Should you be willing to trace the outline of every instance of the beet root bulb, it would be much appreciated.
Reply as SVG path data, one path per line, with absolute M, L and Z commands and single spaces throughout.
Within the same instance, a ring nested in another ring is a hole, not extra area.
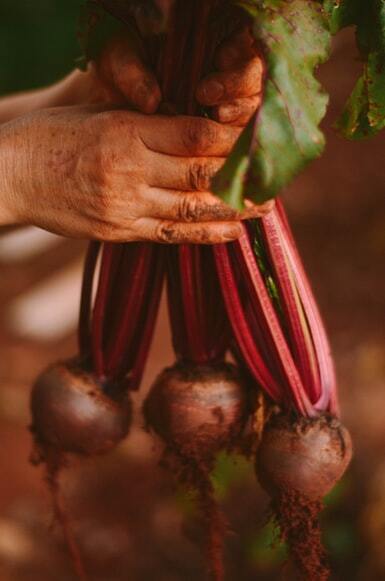
M 324 416 L 316 419 L 300 418 L 293 422 L 284 415 L 277 415 L 266 427 L 257 455 L 257 473 L 262 486 L 269 492 L 275 493 L 287 489 L 294 490 L 310 499 L 316 500 L 321 499 L 330 491 L 343 475 L 351 459 L 352 453 L 352 446 L 349 432 L 337 419 Z
M 69 363 L 65 364 L 60 363 L 50 367 L 41 374 L 34 384 L 31 397 L 32 429 L 38 447 L 43 450 L 47 449 L 56 453 L 72 453 L 87 456 L 102 454 L 112 449 L 128 434 L 131 418 L 131 407 L 129 399 L 125 397 L 119 400 L 113 399 L 104 393 L 101 385 L 92 375 Z
M 179 364 L 162 372 L 155 382 L 145 403 L 144 413 L 147 424 L 165 443 L 168 460 L 173 459 L 172 468 L 177 474 L 181 482 L 196 492 L 197 498 L 203 517 L 207 540 L 206 550 L 211 579 L 215 581 L 224 581 L 223 554 L 223 539 L 226 532 L 226 522 L 216 502 L 210 475 L 217 453 L 223 449 L 231 449 L 236 444 L 244 426 L 248 410 L 248 399 L 236 368 L 232 365 L 223 363 L 209 366 Z
M 257 476 L 262 486 L 271 496 L 273 516 L 280 528 L 281 536 L 288 544 L 291 560 L 301 579 L 316 579 L 321 581 L 330 578 L 326 555 L 322 545 L 320 525 L 318 517 L 322 507 L 322 498 L 330 491 L 343 475 L 349 464 L 352 454 L 352 445 L 349 433 L 345 427 L 335 418 L 324 416 L 315 419 L 299 418 L 293 421 L 285 415 L 277 415 L 270 421 L 265 429 L 257 454 L 256 465 Z
M 170 450 L 178 454 L 197 461 L 208 462 L 223 448 L 228 448 L 237 438 L 242 430 L 247 412 L 247 396 L 241 384 L 237 370 L 233 365 L 223 363 L 211 366 L 177 365 L 163 371 L 156 380 L 144 405 L 144 413 L 147 424 L 165 443 Z

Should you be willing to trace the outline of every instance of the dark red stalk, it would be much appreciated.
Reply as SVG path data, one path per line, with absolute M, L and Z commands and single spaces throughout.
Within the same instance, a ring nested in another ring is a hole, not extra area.
M 94 278 L 97 261 L 99 255 L 101 244 L 97 241 L 89 243 L 84 266 L 80 303 L 78 329 L 78 339 L 79 351 L 81 359 L 85 360 L 89 357 L 90 353 L 91 330 L 90 325 L 91 309 L 93 288 Z
M 138 348 L 135 359 L 132 364 L 132 370 L 129 379 L 129 389 L 132 391 L 138 389 L 141 381 L 152 339 L 159 307 L 162 292 L 164 276 L 164 266 L 163 253 L 154 259 L 154 277 L 151 286 L 148 287 L 149 295 L 149 302 L 145 306 L 144 321 L 140 328 L 141 336 L 137 338 L 137 344 Z M 124 367 L 121 372 L 125 374 L 129 371 Z
M 129 278 L 126 282 L 120 281 L 123 286 L 124 309 L 120 316 L 120 323 L 116 333 L 108 347 L 106 355 L 106 368 L 108 375 L 112 375 L 116 369 L 119 369 L 122 364 L 122 358 L 127 351 L 130 344 L 137 325 L 138 320 L 140 317 L 141 305 L 148 281 L 152 264 L 153 244 L 140 244 L 137 248 L 136 256 L 133 258 L 129 257 L 131 263 L 124 266 L 129 274 Z
M 249 370 L 256 380 L 264 389 L 273 400 L 279 403 L 283 398 L 283 394 L 281 386 L 275 379 L 266 365 L 264 360 L 259 351 L 245 314 L 229 253 L 229 245 L 215 245 L 213 250 L 216 261 L 216 265 L 227 312 L 237 344 L 239 350 L 242 355 Z
M 111 367 L 111 372 L 116 379 L 127 377 L 126 384 L 130 390 L 137 389 L 143 372 L 154 329 L 164 281 L 164 247 L 151 244 L 149 250 L 146 270 L 143 272 L 142 285 L 138 292 L 131 284 L 127 293 L 128 298 L 132 294 L 138 295 L 138 300 L 134 306 L 138 313 L 127 336 L 127 341 L 122 336 L 121 351 L 121 356 L 114 367 Z M 127 301 L 126 310 L 130 308 L 131 301 Z M 143 252 L 142 243 L 139 247 L 139 254 Z M 139 260 L 138 269 L 143 265 Z
M 197 364 L 207 364 L 222 360 L 229 345 L 229 329 L 226 319 L 226 315 L 217 278 L 215 276 L 213 259 L 209 248 L 202 246 L 183 245 L 179 247 L 169 247 L 168 252 L 168 298 L 174 348 L 179 358 Z
M 92 349 L 94 370 L 98 379 L 104 380 L 105 370 L 105 364 L 103 348 L 103 331 L 105 319 L 105 312 L 107 304 L 108 292 L 113 261 L 113 251 L 114 245 L 110 244 L 104 244 L 99 277 L 99 281 L 96 296 L 93 313 L 92 324 Z

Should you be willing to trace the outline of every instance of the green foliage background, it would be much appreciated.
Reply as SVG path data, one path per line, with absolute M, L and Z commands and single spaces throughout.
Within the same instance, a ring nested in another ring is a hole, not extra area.
M 79 9 L 82 4 L 82 0 L 0 0 L 0 95 L 20 90 L 37 87 L 51 83 L 64 75 L 74 67 L 75 59 L 81 55 L 76 35 Z

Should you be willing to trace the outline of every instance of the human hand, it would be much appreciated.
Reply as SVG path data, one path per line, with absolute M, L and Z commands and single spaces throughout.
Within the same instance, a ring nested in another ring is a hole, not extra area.
M 209 192 L 210 181 L 229 153 L 239 134 L 239 129 L 225 126 L 202 118 L 151 116 L 125 111 L 101 111 L 92 107 L 70 107 L 35 112 L 0 128 L 0 217 L 3 224 L 15 223 L 32 224 L 66 236 L 84 238 L 94 238 L 116 242 L 142 240 L 169 243 L 218 243 L 236 239 L 241 233 L 240 219 L 257 217 L 267 210 L 250 204 L 243 213 L 238 213 L 223 203 Z
M 72 102 L 66 104 L 91 105 L 95 104 L 114 105 L 129 105 L 134 109 L 142 113 L 151 114 L 157 112 L 161 99 L 160 89 L 156 79 L 150 68 L 146 66 L 143 51 L 140 46 L 134 46 L 133 42 L 126 36 L 122 34 L 113 38 L 106 44 L 97 61 L 90 61 L 86 72 L 75 71 L 69 78 L 65 88 L 66 94 L 70 97 Z
M 212 116 L 216 121 L 241 127 L 246 125 L 261 103 L 261 96 L 263 76 L 263 64 L 256 47 L 255 41 L 249 27 L 245 27 L 220 46 L 215 57 L 215 63 L 218 71 L 211 74 L 201 81 L 196 93 L 197 100 L 203 106 L 212 108 Z M 129 104 L 138 111 L 149 114 L 155 113 L 161 101 L 161 93 L 155 76 L 145 64 L 144 54 L 140 47 L 134 47 L 130 41 L 122 35 L 111 39 L 104 48 L 97 62 L 90 63 L 88 73 L 79 73 L 79 78 L 84 88 L 80 103 L 87 104 L 99 103 L 114 104 Z
M 242 127 L 246 125 L 261 103 L 261 97 L 263 78 L 263 63 L 258 53 L 254 38 L 248 26 L 240 31 L 220 46 L 215 57 L 215 63 L 218 71 L 211 74 L 201 81 L 196 93 L 196 98 L 200 104 L 206 107 L 211 107 L 212 118 L 221 123 Z

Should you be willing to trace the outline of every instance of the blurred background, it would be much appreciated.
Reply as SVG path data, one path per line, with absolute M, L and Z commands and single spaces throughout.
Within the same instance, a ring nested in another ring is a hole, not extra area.
M 332 126 L 360 70 L 350 30 L 336 39 L 331 61 L 320 70 L 320 78 L 331 95 L 330 109 L 324 124 L 328 139 L 326 154 L 311 166 L 284 194 L 293 227 L 329 330 L 337 364 L 344 420 L 353 434 L 356 456 L 348 474 L 327 500 L 324 520 L 325 542 L 332 558 L 335 580 L 376 580 L 385 578 L 385 324 L 385 290 L 384 267 L 385 231 L 385 135 L 362 143 L 349 143 L 338 137 Z M 75 334 L 81 267 L 85 246 L 32 228 L 0 236 L 0 471 L 0 581 L 72 581 L 74 577 L 59 530 L 53 525 L 49 500 L 40 471 L 29 464 L 30 447 L 28 398 L 32 380 L 48 362 L 73 354 L 76 348 Z M 72 465 L 62 480 L 71 516 L 93 581 L 197 581 L 205 578 L 199 544 L 200 532 L 190 500 L 158 466 L 161 450 L 143 430 L 139 411 L 130 438 L 114 455 L 96 461 Z M 53 2 L 49 0 L 0 0 L 0 95 L 53 82 L 71 70 L 79 53 L 76 31 L 80 0 Z M 220 457 L 215 476 L 217 492 L 231 524 L 226 557 L 229 580 L 281 579 L 284 548 L 274 543 L 274 530 L 266 523 L 268 502 L 255 480 L 252 467 L 243 459 Z M 166 313 L 162 308 L 142 391 L 135 399 L 137 409 L 155 374 L 172 361 Z

